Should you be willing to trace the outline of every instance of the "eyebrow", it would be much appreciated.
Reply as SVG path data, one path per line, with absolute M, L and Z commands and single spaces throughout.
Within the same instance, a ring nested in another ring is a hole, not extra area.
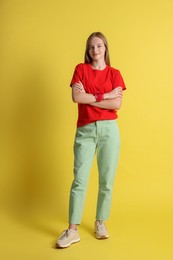
M 89 43 L 89 47 L 95 46 L 90 44 Z M 98 43 L 95 45 L 99 45 L 103 43 Z

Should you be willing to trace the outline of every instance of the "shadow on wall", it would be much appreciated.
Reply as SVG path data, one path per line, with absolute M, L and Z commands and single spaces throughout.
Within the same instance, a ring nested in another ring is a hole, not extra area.
M 2 119 L 3 123 L 3 128 L 2 132 L 3 140 L 3 160 L 2 164 L 3 174 L 3 183 L 1 191 L 2 195 L 1 198 L 3 206 L 13 214 L 19 214 L 30 212 L 31 216 L 33 212 L 46 212 L 51 211 L 53 207 L 57 204 L 54 198 L 56 189 L 56 196 L 60 197 L 62 193 L 59 185 L 57 190 L 57 175 L 62 173 L 63 165 L 63 159 L 59 153 L 59 142 L 62 137 L 58 132 L 58 128 L 57 123 L 60 116 L 60 109 L 56 103 L 56 90 L 49 80 L 49 77 L 42 68 L 33 64 L 26 63 L 20 68 L 20 72 L 6 84 L 4 94 L 3 115 Z M 62 205 L 56 205 L 58 217 L 61 217 L 57 210 L 59 206 L 63 213 L 63 202 Z

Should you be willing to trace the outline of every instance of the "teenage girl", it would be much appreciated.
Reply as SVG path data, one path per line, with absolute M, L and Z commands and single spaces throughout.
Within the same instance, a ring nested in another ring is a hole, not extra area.
M 126 88 L 122 76 L 118 70 L 110 66 L 108 43 L 104 35 L 100 32 L 93 32 L 86 41 L 85 59 L 84 63 L 78 64 L 75 69 L 70 86 L 72 89 L 72 98 L 75 103 L 78 103 L 78 118 L 74 146 L 74 179 L 71 187 L 69 207 L 69 226 L 67 230 L 63 231 L 56 243 L 56 247 L 65 248 L 72 244 L 80 241 L 78 230 L 78 226 L 81 222 L 89 176 L 89 175 L 95 153 L 97 158 L 99 177 L 98 199 L 97 202 L 96 217 L 94 229 L 95 235 L 97 239 L 103 239 L 108 238 L 108 233 L 104 221 L 108 219 L 110 211 L 113 185 L 119 156 L 120 142 L 119 131 L 116 120 L 117 118 L 117 110 L 119 110 L 122 104 L 123 92 Z

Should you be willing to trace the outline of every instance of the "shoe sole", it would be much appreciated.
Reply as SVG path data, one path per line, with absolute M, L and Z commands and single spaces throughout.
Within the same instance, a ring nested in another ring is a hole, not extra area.
M 96 238 L 100 240 L 107 239 L 110 237 L 108 236 L 99 236 L 101 237 L 96 236 Z
M 66 245 L 62 245 L 56 244 L 56 246 L 54 247 L 59 248 L 63 248 L 61 249 L 66 248 L 68 248 L 70 245 L 80 242 L 80 238 L 75 240 L 74 240 L 70 242 L 70 243 Z
M 109 237 L 109 235 L 105 236 L 107 235 L 97 236 L 96 231 L 94 232 L 96 237 L 96 238 L 101 240 L 104 239 L 108 239 Z

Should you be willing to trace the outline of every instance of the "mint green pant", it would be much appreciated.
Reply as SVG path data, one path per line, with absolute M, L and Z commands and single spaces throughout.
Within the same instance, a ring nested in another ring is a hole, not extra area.
M 101 121 L 97 121 L 82 127 L 77 128 L 76 133 L 74 145 L 74 179 L 72 184 L 70 193 L 69 210 L 69 223 L 74 224 L 79 224 L 81 223 L 86 193 L 90 171 L 94 157 L 95 153 L 97 157 L 98 170 L 99 174 L 99 184 L 97 204 L 96 217 L 97 220 L 104 220 L 108 219 L 110 211 L 112 195 L 112 192 L 115 174 L 118 161 L 120 144 L 119 130 L 117 125 L 116 120 L 105 120 Z

